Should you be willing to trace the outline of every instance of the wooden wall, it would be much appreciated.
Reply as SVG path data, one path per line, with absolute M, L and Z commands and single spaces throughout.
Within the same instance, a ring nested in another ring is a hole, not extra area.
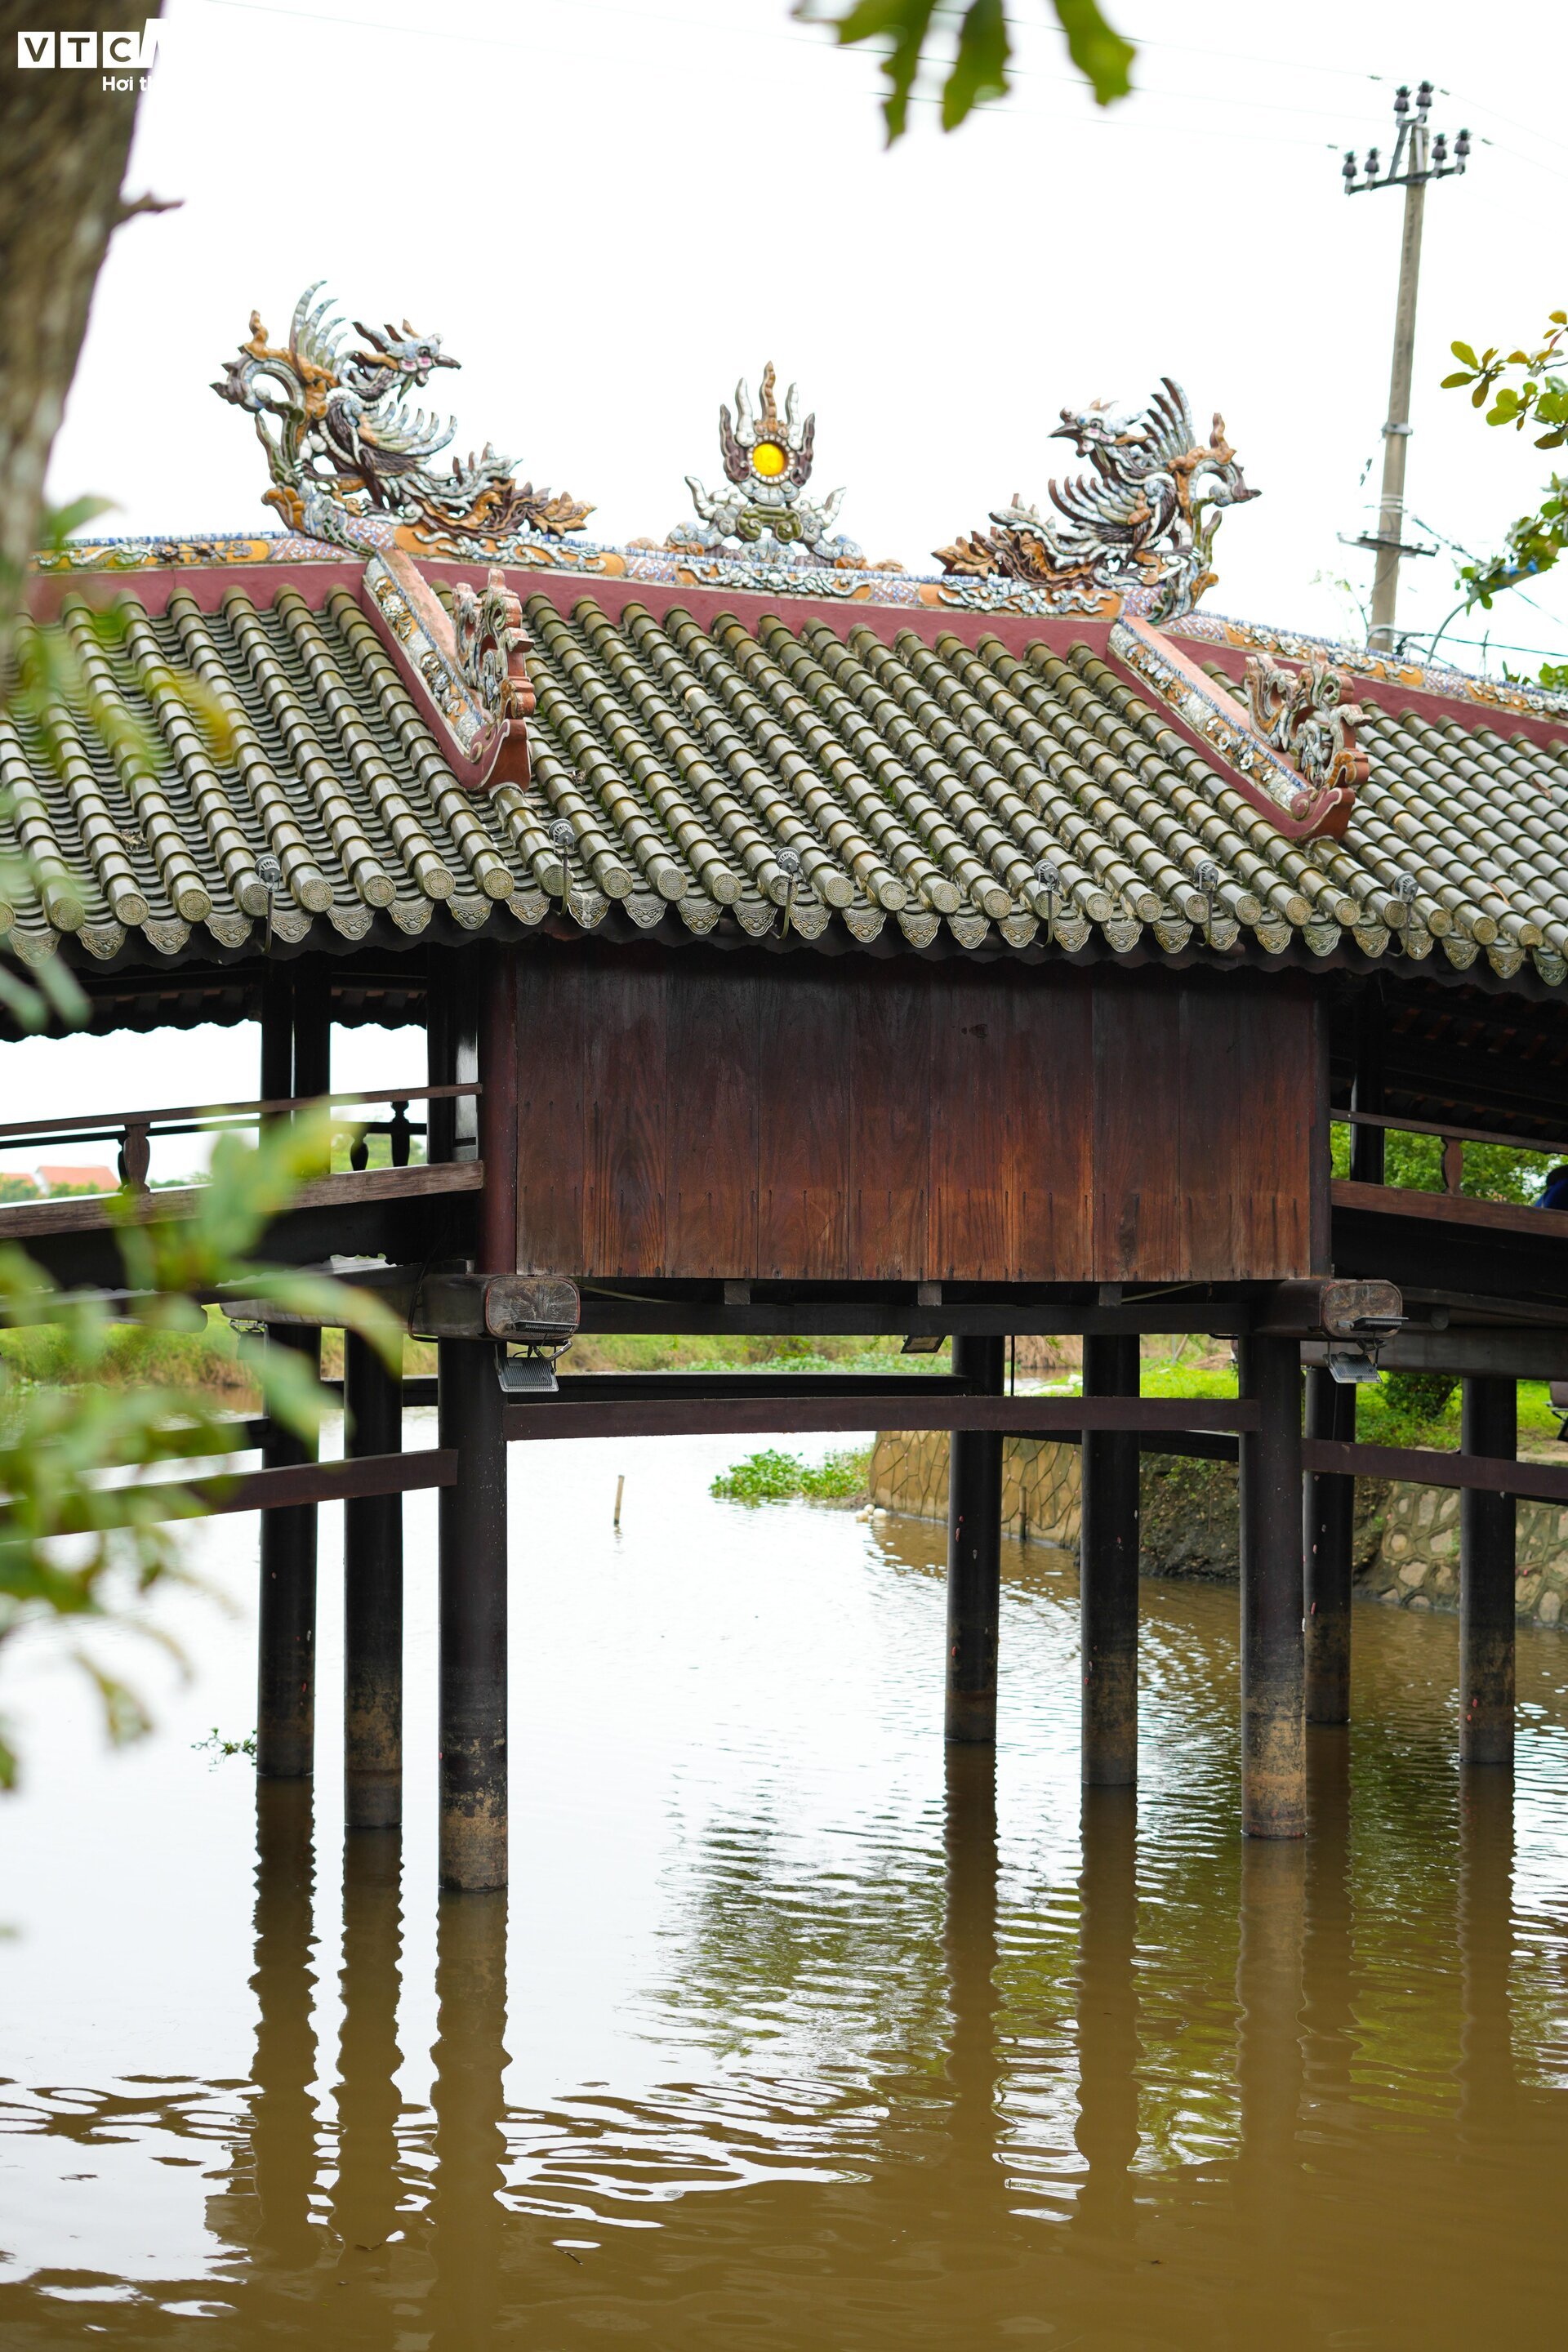
M 498 1034 L 516 1039 L 518 1268 L 586 1276 L 1138 1282 L 1298 1275 L 1327 1270 L 1326 1048 L 1313 995 L 1292 979 L 810 956 L 539 948 L 507 959 Z

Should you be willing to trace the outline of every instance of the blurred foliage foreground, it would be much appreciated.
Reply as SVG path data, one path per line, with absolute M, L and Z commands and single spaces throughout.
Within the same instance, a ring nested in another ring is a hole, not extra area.
M 191 1475 L 236 1449 L 228 1392 L 181 1374 L 209 1351 L 207 1299 L 226 1293 L 362 1331 L 394 1364 L 400 1360 L 400 1331 L 377 1301 L 319 1276 L 251 1262 L 260 1234 L 322 1160 L 329 1122 L 325 1112 L 267 1129 L 254 1147 L 230 1132 L 220 1137 L 194 1213 L 177 1222 L 145 1221 L 146 1195 L 117 1195 L 111 1208 L 125 1281 L 122 1297 L 61 1288 L 18 1246 L 0 1246 L 0 1319 L 16 1336 L 0 1356 L 0 1660 L 25 1633 L 50 1621 L 129 1621 L 151 1639 L 163 1640 L 137 1606 L 160 1579 L 183 1576 L 182 1527 L 231 1490 L 233 1475 Z M 272 1419 L 313 1440 L 332 1402 L 300 1355 L 239 1334 L 229 1357 Z M 133 1691 L 78 1641 L 71 1654 L 99 1689 L 110 1738 L 127 1739 L 148 1727 L 145 1711 Z M 0 1717 L 0 1788 L 15 1784 L 17 1759 Z M 135 1475 L 176 1466 L 184 1475 L 148 1481 Z M 38 1378 L 40 1351 L 52 1377 Z

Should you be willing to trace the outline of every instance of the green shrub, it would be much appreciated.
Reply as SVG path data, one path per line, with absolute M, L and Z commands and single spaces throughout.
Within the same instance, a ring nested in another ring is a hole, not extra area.
M 869 1452 L 845 1449 L 830 1454 L 821 1464 L 805 1464 L 797 1456 L 768 1448 L 748 1456 L 714 1478 L 709 1490 L 715 1497 L 752 1504 L 798 1498 L 835 1501 L 858 1500 L 868 1492 Z

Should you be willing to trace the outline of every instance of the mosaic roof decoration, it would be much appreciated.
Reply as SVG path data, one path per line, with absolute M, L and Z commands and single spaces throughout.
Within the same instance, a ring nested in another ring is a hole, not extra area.
M 287 349 L 271 346 L 258 311 L 250 315 L 251 334 L 212 389 L 252 415 L 268 459 L 272 486 L 264 497 L 294 532 L 338 545 L 357 546 L 394 538 L 411 551 L 488 561 L 523 560 L 530 543 L 582 529 L 592 506 L 516 481 L 509 460 L 487 443 L 480 455 L 437 475 L 430 462 L 452 443 L 457 424 L 406 406 L 410 393 L 425 389 L 434 370 L 460 364 L 442 352 L 440 337 L 419 334 L 408 322 L 378 330 L 355 321 L 356 349 L 317 281 L 301 295 L 293 313 Z M 380 533 L 365 529 L 379 520 L 392 527 Z
M 728 488 L 710 492 L 695 475 L 686 477 L 699 520 L 678 523 L 666 537 L 665 547 L 689 560 L 691 577 L 721 584 L 752 584 L 773 577 L 796 585 L 803 569 L 830 572 L 902 572 L 895 560 L 869 565 L 858 544 L 833 531 L 846 491 L 839 486 L 819 502 L 805 493 L 814 466 L 816 415 L 801 416 L 798 386 L 790 384 L 782 418 L 776 406 L 774 365 L 770 360 L 763 368 L 758 409 L 743 379 L 736 384 L 734 419 L 726 403 L 720 407 L 720 445 Z
M 1147 592 L 1143 615 L 1157 624 L 1188 612 L 1215 578 L 1211 563 L 1214 538 L 1224 509 L 1260 495 L 1247 484 L 1216 412 L 1207 446 L 1198 439 L 1185 393 L 1167 376 L 1146 407 L 1137 413 L 1114 410 L 1099 401 L 1079 411 L 1064 408 L 1052 437 L 1068 439 L 1093 470 L 1064 484 L 1047 483 L 1053 516 L 1023 503 L 1019 495 L 990 516 L 990 530 L 978 530 L 934 551 L 948 572 L 985 582 L 996 574 L 1044 589 L 1054 609 L 1098 613 L 1116 610 L 1116 599 L 1131 587 Z
M 1138 618 L 1127 615 L 1111 623 L 1108 649 L 1156 694 L 1193 740 L 1220 753 L 1243 796 L 1291 838 L 1343 837 L 1369 761 L 1356 741 L 1356 729 L 1365 715 L 1358 705 L 1345 700 L 1350 680 L 1320 653 L 1311 654 L 1299 673 L 1287 672 L 1268 652 L 1249 658 L 1245 668 L 1246 708 L 1239 711 L 1223 679 L 1216 682 L 1175 641 Z
M 1368 691 L 1360 732 L 1370 767 L 1344 838 L 1291 839 L 1114 650 L 1107 623 L 861 615 L 821 603 L 571 583 L 550 570 L 510 580 L 489 623 L 521 709 L 520 656 L 534 698 L 526 782 L 501 775 L 480 795 L 467 787 L 429 702 L 394 657 L 365 563 L 184 568 L 115 584 L 124 626 L 105 643 L 76 582 L 39 583 L 78 648 L 83 688 L 44 717 L 20 709 L 0 720 L 0 845 L 25 842 L 42 874 L 41 896 L 0 908 L 6 953 L 33 964 L 60 949 L 99 966 L 195 956 L 213 962 L 261 952 L 268 897 L 258 863 L 269 851 L 284 875 L 271 903 L 274 946 L 537 932 L 776 940 L 784 908 L 792 940 L 873 950 L 1348 963 L 1365 970 L 1389 955 L 1554 988 L 1568 975 L 1568 745 L 1482 725 L 1462 706 Z M 220 756 L 192 704 L 192 677 L 229 725 Z M 1246 688 L 1236 676 L 1208 681 L 1247 726 Z

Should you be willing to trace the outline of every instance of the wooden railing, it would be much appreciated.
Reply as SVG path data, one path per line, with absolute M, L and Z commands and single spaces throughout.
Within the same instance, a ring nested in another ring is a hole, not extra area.
M 391 1119 L 353 1122 L 359 1130 L 350 1153 L 351 1167 L 362 1171 L 368 1162 L 368 1136 L 382 1132 L 390 1136 L 392 1165 L 407 1167 L 411 1139 L 426 1131 L 405 1117 L 410 1103 L 478 1097 L 482 1087 L 476 1082 L 435 1087 L 372 1090 L 153 1110 L 139 1110 L 0 1125 L 0 1154 L 40 1145 L 116 1143 L 121 1187 L 132 1191 L 146 1190 L 153 1139 L 254 1127 L 322 1105 L 331 1108 L 389 1105 Z
M 1568 1145 L 1403 1116 L 1334 1108 L 1330 1111 L 1331 1123 L 1438 1138 L 1443 1143 L 1441 1164 L 1444 1192 L 1452 1197 L 1462 1194 L 1465 1145 L 1469 1142 L 1568 1159 Z

